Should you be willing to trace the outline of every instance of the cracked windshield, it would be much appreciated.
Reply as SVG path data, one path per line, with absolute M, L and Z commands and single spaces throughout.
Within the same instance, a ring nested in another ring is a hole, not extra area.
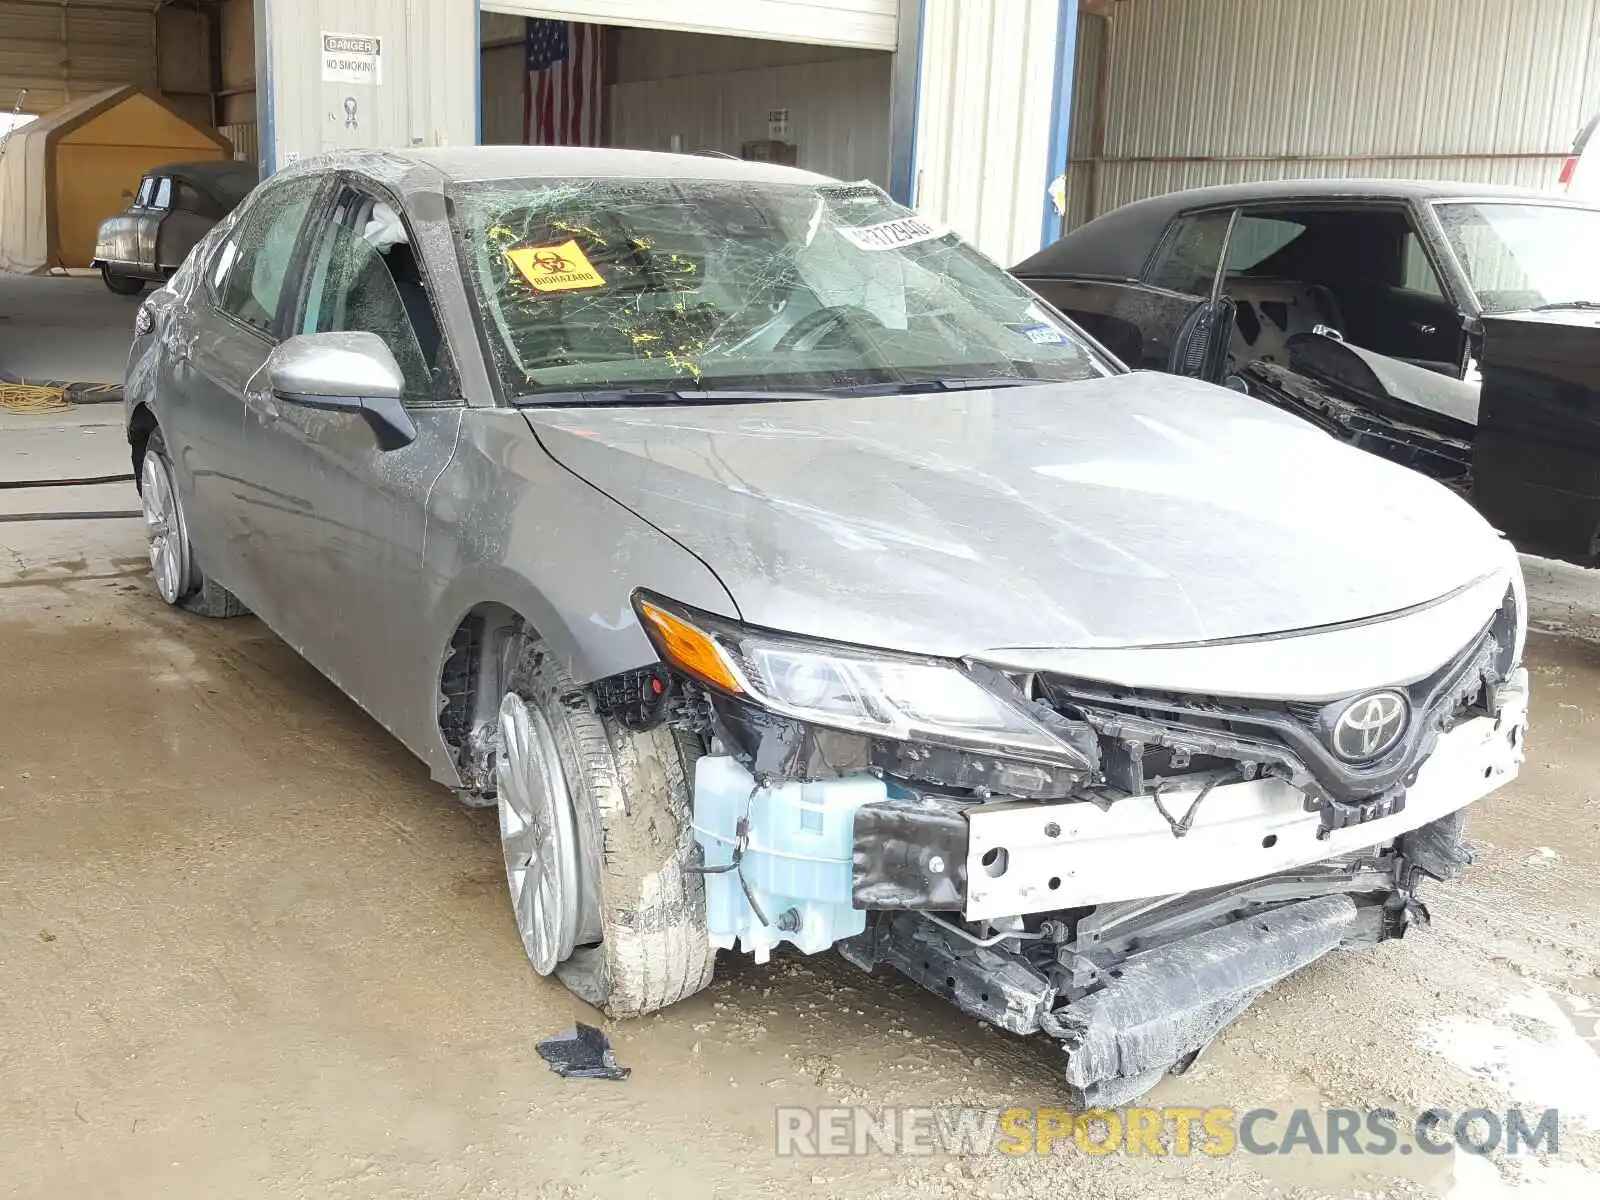
M 910 391 L 1042 380 L 1076 380 L 1107 373 L 1092 351 L 1023 287 L 958 238 L 897 204 L 873 185 L 805 186 L 682 180 L 609 180 L 562 183 L 532 181 L 461 187 L 455 195 L 457 231 L 466 274 L 480 302 L 497 371 L 507 395 L 535 403 L 582 402 L 585 393 L 709 391 Z
M 1600 308 L 1600 210 L 1496 202 L 1474 204 L 1454 203 L 1437 206 L 1442 226 L 1485 313 L 1568 308 Z

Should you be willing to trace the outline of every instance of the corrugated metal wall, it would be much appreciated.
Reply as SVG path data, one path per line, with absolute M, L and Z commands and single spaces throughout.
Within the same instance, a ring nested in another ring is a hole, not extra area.
M 668 150 L 676 143 L 682 151 L 709 149 L 738 154 L 743 142 L 767 138 L 769 109 L 788 109 L 790 127 L 787 140 L 798 147 L 798 166 L 844 179 L 867 179 L 888 186 L 890 55 L 879 52 L 624 28 L 616 32 L 617 81 L 608 92 L 610 143 L 619 147 Z
M 157 80 L 153 14 L 156 0 L 97 0 L 94 7 L 77 6 L 57 0 L 0 0 L 0 110 L 11 111 L 19 89 L 28 89 L 23 111 L 44 114 L 70 101 L 113 87 L 131 84 L 153 89 Z
M 1060 0 L 925 0 L 913 201 L 920 210 L 948 223 L 996 261 L 1008 266 L 1039 248 L 1049 168 Z
M 1123 0 L 1110 6 L 1110 35 L 1103 108 L 1105 136 L 1099 155 L 1079 156 L 1076 136 L 1069 213 L 1100 213 L 1136 198 L 1188 187 L 1245 179 L 1351 175 L 1428 177 L 1549 186 L 1582 119 L 1600 106 L 1600 0 Z M 1073 125 L 1093 118 L 1078 108 Z
M 476 136 L 478 31 L 474 5 L 468 0 L 267 0 L 274 165 L 339 146 L 400 147 L 411 145 L 472 144 Z M 322 36 L 324 32 L 382 38 L 382 82 L 375 85 L 322 81 Z
M 235 160 L 243 162 L 259 162 L 259 134 L 257 122 L 253 120 L 247 122 L 220 125 L 217 131 L 229 140 L 233 147 Z
M 1098 155 L 1105 139 L 1105 110 L 1100 100 L 1104 90 L 1109 63 L 1110 21 L 1104 13 L 1081 10 L 1078 23 L 1071 107 L 1069 162 L 1069 181 L 1077 182 L 1085 170 L 1094 170 L 1092 166 L 1070 167 L 1071 162 L 1084 163 Z M 1090 219 L 1096 189 L 1081 185 L 1068 187 L 1062 231 L 1074 228 Z

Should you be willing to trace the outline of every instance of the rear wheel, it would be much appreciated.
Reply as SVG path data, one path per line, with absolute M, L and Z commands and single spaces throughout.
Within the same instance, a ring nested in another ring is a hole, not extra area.
M 165 602 L 203 616 L 222 618 L 243 615 L 249 611 L 229 591 L 207 578 L 195 560 L 187 534 L 188 527 L 168 453 L 160 429 L 152 429 L 146 442 L 139 468 L 139 490 L 153 579 L 158 593 Z
M 101 265 L 102 278 L 107 288 L 115 294 L 127 296 L 138 296 L 145 290 L 146 282 L 140 279 L 113 273 L 108 265 Z
M 712 978 L 714 952 L 706 933 L 703 879 L 682 869 L 694 847 L 690 833 L 690 778 L 697 749 L 665 726 L 637 734 L 594 712 L 553 656 L 540 644 L 525 647 L 499 712 L 500 743 L 496 769 L 499 816 L 509 891 L 519 935 L 537 973 L 558 976 L 575 994 L 618 1018 L 651 1012 L 702 990 Z

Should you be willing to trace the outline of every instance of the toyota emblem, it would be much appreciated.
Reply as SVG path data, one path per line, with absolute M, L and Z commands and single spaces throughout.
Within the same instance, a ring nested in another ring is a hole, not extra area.
M 1380 691 L 1359 698 L 1349 703 L 1334 722 L 1332 733 L 1332 747 L 1339 757 L 1349 762 L 1364 762 L 1380 756 L 1392 748 L 1403 736 L 1407 723 L 1407 702 L 1400 693 L 1393 691 Z

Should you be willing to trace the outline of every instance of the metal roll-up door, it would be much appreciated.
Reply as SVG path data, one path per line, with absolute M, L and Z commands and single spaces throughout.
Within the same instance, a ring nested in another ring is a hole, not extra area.
M 693 0 L 656 0 L 652 3 L 635 0 L 491 0 L 481 5 L 484 11 L 616 25 L 886 50 L 895 50 L 899 0 Z

